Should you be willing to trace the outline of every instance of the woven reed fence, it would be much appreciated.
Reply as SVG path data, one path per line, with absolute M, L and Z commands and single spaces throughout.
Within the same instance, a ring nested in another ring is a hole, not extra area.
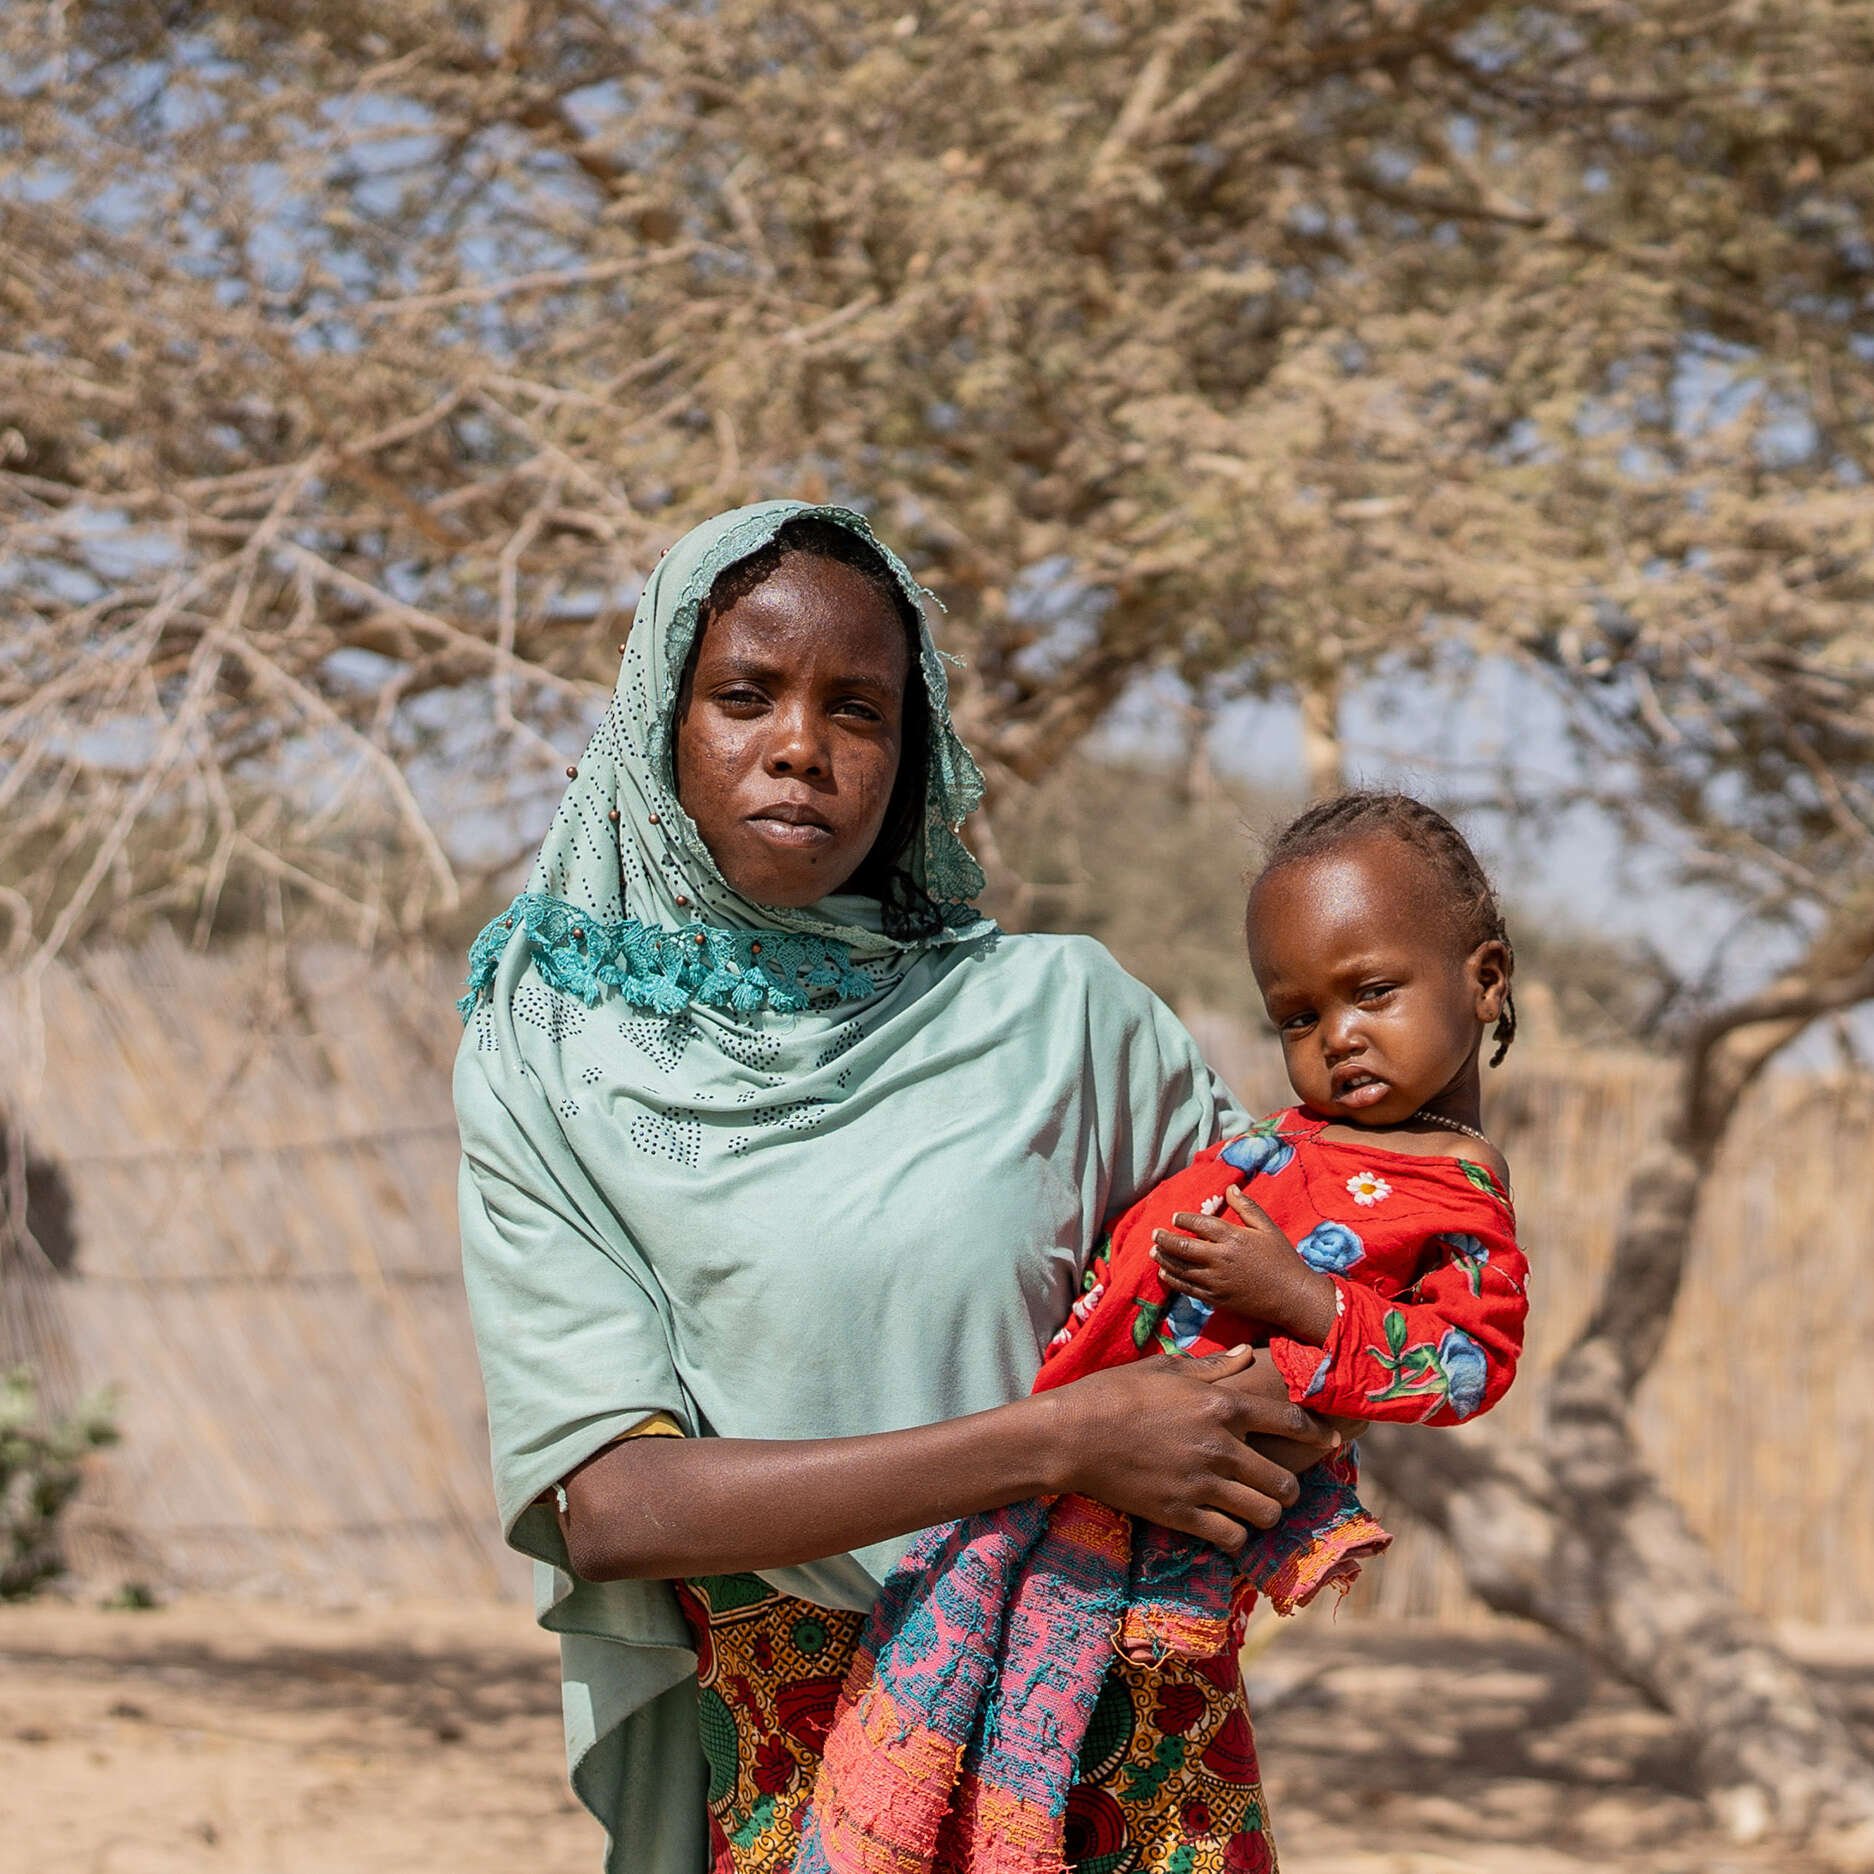
M 31 1271 L 13 1273 L 10 1313 L 31 1315 L 39 1364 L 57 1392 L 108 1382 L 119 1390 L 125 1438 L 74 1518 L 74 1563 L 89 1577 L 145 1577 L 163 1585 L 337 1599 L 373 1592 L 491 1595 L 520 1586 L 525 1566 L 504 1553 L 491 1519 L 479 1380 L 460 1290 L 448 1069 L 458 1029 L 446 972 L 315 951 L 272 969 L 263 954 L 199 957 L 168 941 L 55 969 L 43 988 L 44 1070 L 27 1071 L 30 1014 L 13 984 L 0 1014 L 0 1090 L 36 1157 L 64 1178 L 75 1263 L 25 1306 Z
M 452 971 L 313 951 L 278 969 L 259 952 L 201 957 L 164 942 L 55 969 L 44 987 L 44 1068 L 35 1074 L 17 987 L 0 982 L 0 1108 L 23 1128 L 46 1190 L 61 1182 L 73 1259 L 68 1273 L 10 1269 L 0 1287 L 0 1347 L 25 1345 L 60 1390 L 109 1381 L 120 1389 L 126 1444 L 106 1457 L 75 1532 L 76 1560 L 90 1576 L 311 1597 L 517 1591 L 525 1577 L 493 1535 L 478 1377 L 459 1288 L 447 1067 L 456 1041 Z M 1748 1603 L 1777 1618 L 1874 1622 L 1874 1514 L 1862 1482 L 1874 1468 L 1874 1093 L 1865 1082 L 1788 1076 L 1754 1095 L 1705 1203 L 1691 1284 L 1639 1411 L 1647 1445 Z M 1535 1266 L 1534 1367 L 1564 1347 L 1591 1304 L 1629 1164 L 1667 1070 L 1659 1061 L 1519 1047 L 1491 1089 Z M 1408 1533 L 1347 1610 L 1469 1617 L 1463 1589 L 1435 1543 Z M 1258 1109 L 1286 1097 L 1273 1051 L 1229 1022 L 1193 1021 L 1215 1061 Z M 1496 1415 L 1506 1431 L 1532 1426 L 1533 1387 Z

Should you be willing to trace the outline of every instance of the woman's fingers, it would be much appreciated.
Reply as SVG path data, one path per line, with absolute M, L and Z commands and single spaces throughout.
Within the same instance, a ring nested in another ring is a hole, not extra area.
M 1238 1439 L 1254 1435 L 1279 1437 L 1325 1449 L 1339 1442 L 1339 1436 L 1313 1415 L 1284 1395 L 1273 1396 L 1232 1385 L 1223 1387 L 1230 1403 L 1225 1422 Z
M 1213 1510 L 1193 1510 L 1163 1519 L 1166 1526 L 1209 1543 L 1229 1554 L 1237 1554 L 1248 1540 L 1248 1531 L 1241 1522 Z
M 1256 1363 L 1255 1349 L 1247 1343 L 1239 1343 L 1221 1352 L 1192 1359 L 1186 1363 L 1188 1370 L 1209 1383 L 1231 1378 L 1250 1369 Z
M 1253 1446 L 1264 1455 L 1299 1477 L 1322 1462 L 1327 1453 L 1318 1446 L 1300 1444 L 1285 1439 L 1257 1436 Z
M 1222 1506 L 1222 1500 L 1213 1493 L 1219 1491 L 1246 1491 L 1284 1507 L 1294 1502 L 1301 1492 L 1297 1475 L 1281 1463 L 1248 1445 L 1236 1445 L 1215 1466 L 1212 1500 Z
M 1273 1476 L 1286 1481 L 1287 1489 L 1269 1488 L 1232 1479 L 1217 1479 L 1209 1493 L 1208 1506 L 1239 1523 L 1266 1530 L 1278 1524 L 1287 1505 L 1294 1501 L 1299 1489 L 1292 1474 L 1270 1465 Z

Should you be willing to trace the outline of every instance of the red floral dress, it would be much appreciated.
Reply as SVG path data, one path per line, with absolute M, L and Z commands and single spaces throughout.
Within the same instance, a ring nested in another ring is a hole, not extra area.
M 1481 1415 L 1507 1392 L 1520 1357 L 1527 1312 L 1527 1260 L 1517 1243 L 1512 1199 L 1490 1169 L 1466 1157 L 1406 1154 L 1380 1145 L 1320 1138 L 1324 1121 L 1298 1107 L 1270 1116 L 1239 1138 L 1201 1153 L 1190 1167 L 1156 1187 L 1122 1217 L 1089 1268 L 1083 1294 L 1050 1355 L 1049 1379 L 1061 1384 L 1152 1345 L 1198 1355 L 1265 1339 L 1293 1397 L 1326 1415 L 1450 1425 Z M 1221 1212 L 1227 1191 L 1244 1187 L 1313 1267 L 1330 1275 L 1337 1290 L 1337 1318 L 1323 1346 L 1270 1335 L 1262 1326 L 1165 1290 L 1145 1251 L 1178 1212 Z M 1095 1311 L 1117 1267 L 1133 1272 L 1133 1309 Z

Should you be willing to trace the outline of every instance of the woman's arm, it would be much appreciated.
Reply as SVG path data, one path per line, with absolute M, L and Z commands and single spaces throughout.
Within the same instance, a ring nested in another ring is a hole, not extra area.
M 585 1579 L 668 1578 L 786 1566 L 832 1555 L 1032 1496 L 1074 1491 L 1235 1552 L 1245 1540 L 1244 1523 L 1269 1528 L 1298 1493 L 1293 1471 L 1243 1442 L 1252 1437 L 1287 1441 L 1286 1452 L 1305 1469 L 1339 1440 L 1282 1392 L 1269 1392 L 1260 1363 L 1245 1349 L 1200 1360 L 1153 1359 L 1109 1370 L 991 1411 L 906 1431 L 847 1438 L 794 1441 L 640 1438 L 609 1445 L 566 1478 L 562 1526 L 574 1571 Z

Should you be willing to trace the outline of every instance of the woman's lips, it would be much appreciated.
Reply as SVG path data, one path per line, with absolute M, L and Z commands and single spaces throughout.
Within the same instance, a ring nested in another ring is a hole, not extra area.
M 783 819 L 760 814 L 749 816 L 746 822 L 762 838 L 772 844 L 793 849 L 810 849 L 822 846 L 833 839 L 832 829 L 818 822 Z
M 1358 1109 L 1369 1107 L 1385 1099 L 1391 1090 L 1387 1083 L 1376 1078 L 1365 1078 L 1336 1091 L 1334 1096 L 1337 1102 L 1344 1107 Z

